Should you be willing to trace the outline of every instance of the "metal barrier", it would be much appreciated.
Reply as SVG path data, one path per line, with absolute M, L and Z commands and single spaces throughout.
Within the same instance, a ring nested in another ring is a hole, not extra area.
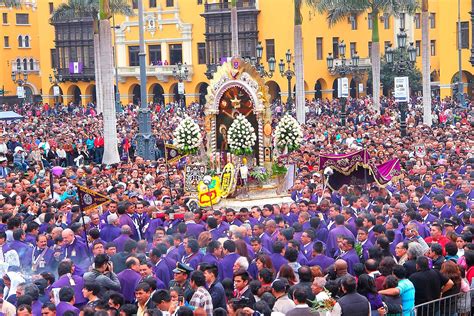
M 474 303 L 472 299 L 474 298 L 474 289 L 472 289 L 466 293 L 459 293 L 421 304 L 415 306 L 411 315 L 422 316 L 463 316 L 474 315 Z

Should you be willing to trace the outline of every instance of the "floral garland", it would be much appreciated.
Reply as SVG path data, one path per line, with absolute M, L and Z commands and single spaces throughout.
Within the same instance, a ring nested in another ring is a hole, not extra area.
M 253 147 L 255 144 L 257 139 L 254 128 L 248 120 L 240 113 L 234 120 L 230 127 L 228 131 L 228 142 L 231 153 L 238 155 L 249 155 L 253 153 Z
M 301 127 L 297 120 L 288 114 L 286 114 L 280 121 L 277 126 L 275 132 L 276 145 L 282 152 L 287 148 L 288 152 L 292 152 L 298 150 L 300 146 L 303 139 L 303 132 Z
M 180 153 L 187 154 L 195 154 L 197 153 L 202 142 L 202 138 L 198 124 L 193 121 L 189 116 L 186 116 L 179 124 L 174 133 L 174 138 L 173 142 L 176 147 Z

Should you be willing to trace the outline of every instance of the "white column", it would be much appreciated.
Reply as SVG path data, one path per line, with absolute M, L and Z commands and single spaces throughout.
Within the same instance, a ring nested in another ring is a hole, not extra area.
M 162 62 L 163 61 L 168 61 L 168 63 L 170 62 L 169 58 L 168 43 L 164 42 L 162 42 L 161 45 Z

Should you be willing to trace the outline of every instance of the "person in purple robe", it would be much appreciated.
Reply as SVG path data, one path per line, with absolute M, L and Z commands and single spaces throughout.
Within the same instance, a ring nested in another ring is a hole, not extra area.
M 148 225 L 145 230 L 145 234 L 144 235 L 146 239 L 150 242 L 152 241 L 157 228 L 159 227 L 163 227 L 163 220 L 159 218 L 155 218 L 150 220 Z
M 367 228 L 361 226 L 358 230 L 357 239 L 358 243 L 362 246 L 362 254 L 361 256 L 363 261 L 366 261 L 369 257 L 369 249 L 373 247 L 373 243 L 368 239 L 368 232 Z
M 306 264 L 309 266 L 319 266 L 323 272 L 330 266 L 334 264 L 335 260 L 325 255 L 324 254 L 324 246 L 322 242 L 318 241 L 316 241 L 313 246 L 313 256 L 311 260 Z
M 149 255 L 151 262 L 153 265 L 153 274 L 158 278 L 163 281 L 164 285 L 169 285 L 169 283 L 172 277 L 171 269 L 169 268 L 167 264 L 161 257 L 161 251 L 157 248 L 153 248 L 150 253 Z
M 121 233 L 121 229 L 118 227 L 119 223 L 118 216 L 115 214 L 109 214 L 106 219 L 106 223 L 105 223 L 100 231 L 100 238 L 106 242 L 110 242 L 119 237 Z
M 341 215 L 336 215 L 335 218 L 335 227 L 329 231 L 328 239 L 326 244 L 327 248 L 326 250 L 327 254 L 329 257 L 333 257 L 335 253 L 338 248 L 337 237 L 341 236 L 354 238 L 354 236 L 351 231 L 344 226 L 344 221 L 345 223 L 344 217 Z
M 47 247 L 47 237 L 44 235 L 37 235 L 35 242 L 35 246 L 32 251 L 32 259 L 31 257 L 32 262 L 31 269 L 34 274 L 39 274 L 43 272 L 53 272 L 57 266 L 57 262 L 54 257 L 54 251 L 50 248 Z
M 117 216 L 118 219 L 119 215 L 117 212 L 118 204 L 118 203 L 114 201 L 112 201 L 107 204 L 107 210 L 100 216 L 100 220 L 102 225 L 106 225 L 108 223 L 107 218 L 109 215 L 113 214 Z
M 355 249 L 355 242 L 353 238 L 351 237 L 344 237 L 343 240 L 342 246 L 342 250 L 345 251 L 341 254 L 340 258 L 346 261 L 348 266 L 348 272 L 353 275 L 354 273 L 354 266 L 358 263 L 360 263 L 360 260 Z
M 75 292 L 72 287 L 68 286 L 64 286 L 66 287 L 62 287 L 59 291 L 59 303 L 56 307 L 56 315 L 64 315 L 67 311 L 71 311 L 75 313 L 75 315 L 79 315 L 80 311 L 79 309 L 74 306 L 75 302 Z
M 135 227 L 135 223 L 133 221 L 133 215 L 135 212 L 135 205 L 129 202 L 126 202 L 118 208 L 118 214 L 120 214 L 119 219 L 119 223 L 121 227 L 125 226 L 126 225 L 130 227 L 131 233 L 130 237 L 135 240 L 138 240 L 139 236 L 137 231 Z
M 188 236 L 192 236 L 196 239 L 198 238 L 200 233 L 204 231 L 205 231 L 205 227 L 203 225 L 197 224 L 195 223 L 194 218 L 194 214 L 190 212 L 188 212 L 184 214 L 184 219 L 186 227 L 186 231 Z
M 206 222 L 210 233 L 213 240 L 217 240 L 225 236 L 224 232 L 223 231 L 218 229 L 218 223 L 216 218 L 214 217 L 209 217 Z
M 183 257 L 181 261 L 182 263 L 186 264 L 196 270 L 198 266 L 201 262 L 201 260 L 203 256 L 201 252 L 200 251 L 199 245 L 197 240 L 193 239 L 189 239 L 185 248 L 185 254 Z
M 87 250 L 87 245 L 79 241 L 77 237 L 75 237 L 74 232 L 70 229 L 66 229 L 62 232 L 62 236 L 64 245 L 62 249 L 63 255 L 64 253 L 64 258 L 70 259 L 77 265 L 85 271 L 87 270 L 91 262 L 88 249 Z
M 229 226 L 233 225 L 240 226 L 242 225 L 242 221 L 240 221 L 237 217 L 236 219 L 236 214 L 235 210 L 231 208 L 227 208 L 225 212 L 225 216 L 226 222 Z
M 135 289 L 138 284 L 142 278 L 139 272 L 140 270 L 140 265 L 139 260 L 135 257 L 129 257 L 126 261 L 126 269 L 119 273 L 117 276 L 120 282 L 121 288 L 121 292 L 124 298 L 127 303 L 132 303 L 135 298 Z
M 288 264 L 288 260 L 286 259 L 285 258 L 283 254 L 284 254 L 285 246 L 282 242 L 278 241 L 273 244 L 272 253 L 270 256 L 272 262 L 275 269 L 275 271 L 279 271 L 282 265 L 287 264 Z
M 48 290 L 48 295 L 51 290 L 57 288 L 71 287 L 75 294 L 75 300 L 74 305 L 80 306 L 86 303 L 87 299 L 83 296 L 82 289 L 84 286 L 84 281 L 82 277 L 77 275 L 73 275 L 73 263 L 69 260 L 64 260 L 58 264 L 58 272 L 59 278 L 52 284 Z
M 433 199 L 433 204 L 434 208 L 433 211 L 438 214 L 439 214 L 440 219 L 445 219 L 450 218 L 453 214 L 450 207 L 446 204 L 445 203 L 445 199 L 444 195 L 436 195 Z
M 301 241 L 301 251 L 304 256 L 309 260 L 311 259 L 313 250 L 313 246 L 315 237 L 315 233 L 313 229 L 306 229 L 302 234 L 300 239 Z
M 14 250 L 18 253 L 20 263 L 20 267 L 24 269 L 29 269 L 30 266 L 31 268 L 32 252 L 33 248 L 28 244 L 25 243 L 26 234 L 22 229 L 18 228 L 13 231 L 13 238 L 14 240 L 9 243 L 9 249 Z
M 121 252 L 124 250 L 125 244 L 128 242 L 126 241 L 134 240 L 130 237 L 132 233 L 131 227 L 127 226 L 129 225 L 125 225 L 121 227 L 120 232 L 121 232 L 119 236 L 113 240 L 113 242 L 116 246 L 117 252 Z
M 227 278 L 228 279 L 233 279 L 233 267 L 235 263 L 235 262 L 240 256 L 240 255 L 236 253 L 236 246 L 234 241 L 230 240 L 226 240 L 223 245 L 223 252 L 224 256 L 222 260 L 221 261 L 222 271 L 223 272 L 219 273 L 219 278 L 221 281 Z
M 265 233 L 265 225 L 260 223 L 258 223 L 253 226 L 253 236 L 256 237 L 260 238 L 262 246 L 268 250 L 271 250 L 272 248 L 272 241 L 270 237 Z
M 222 247 L 221 243 L 217 240 L 212 239 L 207 246 L 206 253 L 203 257 L 202 256 L 201 262 L 205 262 L 207 264 L 215 264 L 218 268 L 220 271 L 220 257 L 222 253 Z

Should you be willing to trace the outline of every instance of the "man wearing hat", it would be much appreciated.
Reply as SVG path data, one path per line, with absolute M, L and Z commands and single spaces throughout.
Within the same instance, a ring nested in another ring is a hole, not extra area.
M 186 264 L 179 262 L 178 262 L 175 269 L 173 271 L 174 275 L 174 279 L 169 282 L 169 288 L 173 288 L 175 287 L 179 289 L 179 296 L 187 297 L 189 295 L 186 295 L 192 292 L 192 290 L 188 278 L 190 274 L 193 270 L 193 268 L 192 268 Z
M 1 156 L 0 159 L 0 178 L 7 178 L 10 172 L 10 170 L 7 166 L 7 158 L 3 156 Z

